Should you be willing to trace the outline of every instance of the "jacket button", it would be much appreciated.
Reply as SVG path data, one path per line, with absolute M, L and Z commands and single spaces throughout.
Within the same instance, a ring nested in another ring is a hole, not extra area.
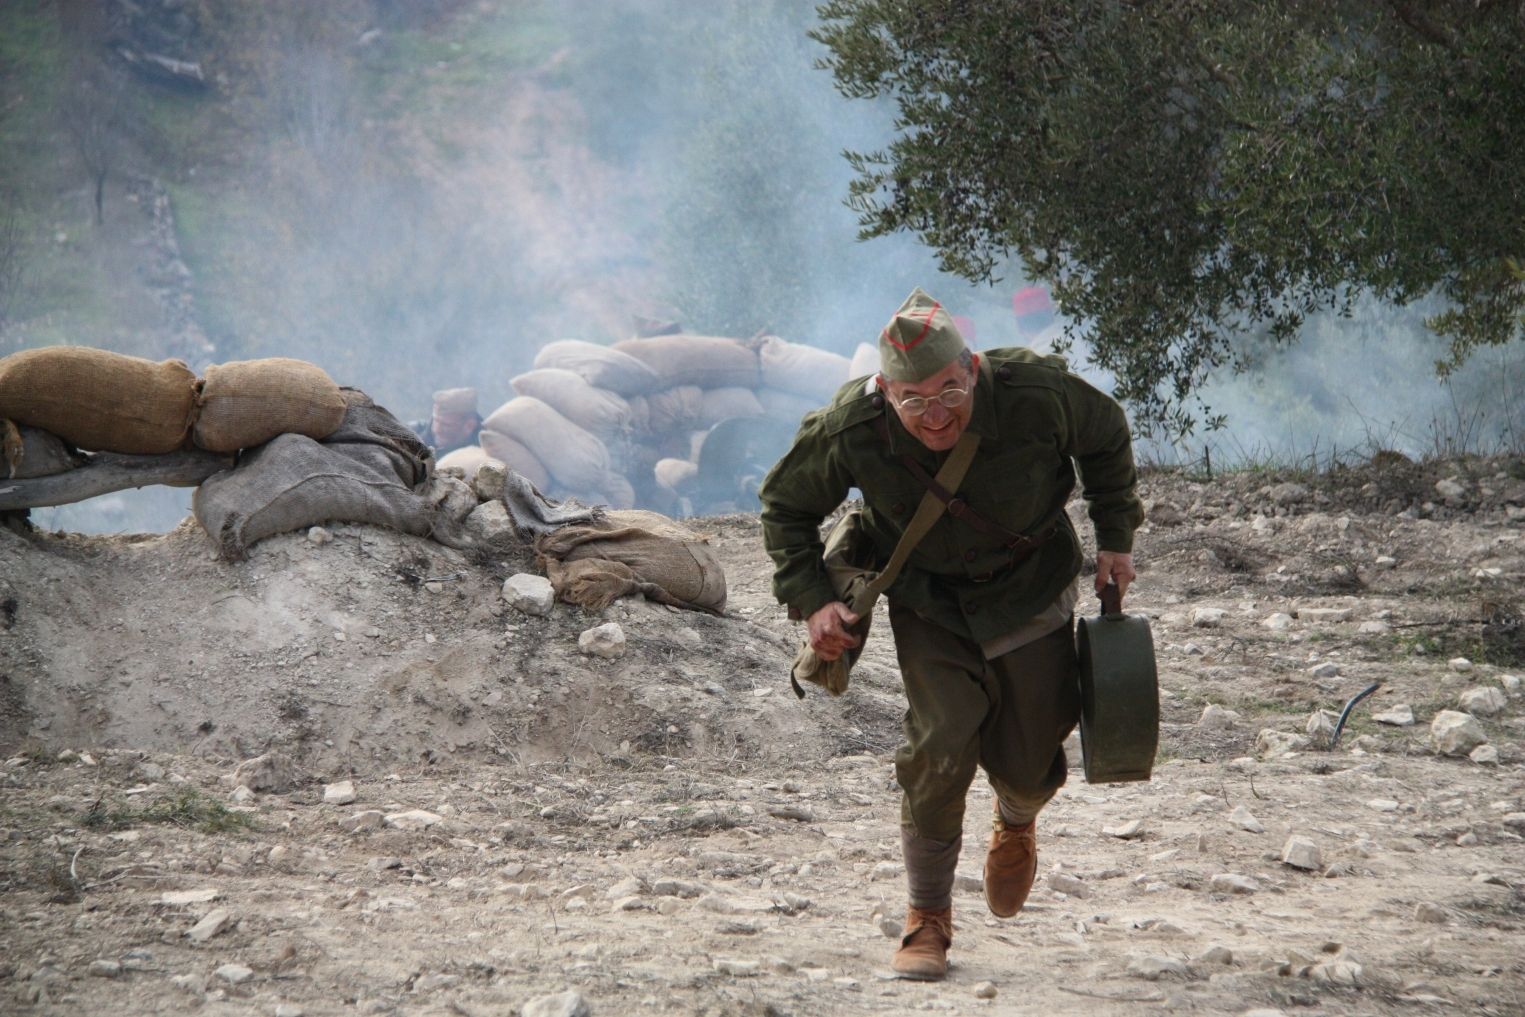
M 977 556 L 976 550 L 965 550 L 963 557 L 966 562 L 973 562 Z
M 879 394 L 875 394 L 872 398 L 872 404 L 875 409 L 882 409 L 885 404 L 884 397 Z
M 1009 379 L 1011 375 L 1011 371 L 1009 365 L 1003 365 L 995 370 L 996 376 L 1003 380 Z

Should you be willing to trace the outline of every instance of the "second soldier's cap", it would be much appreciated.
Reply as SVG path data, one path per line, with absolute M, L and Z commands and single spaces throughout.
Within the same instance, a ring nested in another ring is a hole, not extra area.
M 466 415 L 477 413 L 477 394 L 475 388 L 463 387 L 442 390 L 435 392 L 433 398 L 434 408 L 442 412 Z
M 934 375 L 956 359 L 966 347 L 965 341 L 946 309 L 923 290 L 915 288 L 880 334 L 878 345 L 881 363 L 881 373 L 886 380 L 916 383 Z

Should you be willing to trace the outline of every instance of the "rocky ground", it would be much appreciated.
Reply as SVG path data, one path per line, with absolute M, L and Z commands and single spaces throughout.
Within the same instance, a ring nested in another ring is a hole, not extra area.
M 894 981 L 886 971 L 904 901 L 891 759 L 901 706 L 886 627 L 879 629 L 846 697 L 793 699 L 784 676 L 797 632 L 772 601 L 755 516 L 697 520 L 726 565 L 732 601 L 720 619 L 626 600 L 597 617 L 564 605 L 529 615 L 503 600 L 503 580 L 534 567 L 527 555 L 473 556 L 367 528 L 336 526 L 326 544 L 298 534 L 264 542 L 244 564 L 218 562 L 196 528 L 136 539 L 0 532 L 0 1010 L 8 1013 L 525 1014 L 1194 1013 L 1525 1014 L 1525 698 L 1525 642 L 1515 590 L 1525 570 L 1525 463 L 1508 459 L 1418 464 L 1395 458 L 1321 475 L 1238 473 L 1209 481 L 1158 471 L 1145 479 L 1152 520 L 1136 545 L 1141 576 L 1127 607 L 1152 618 L 1163 694 L 1160 755 L 1152 782 L 1090 787 L 1078 772 L 1040 821 L 1040 883 L 1015 920 L 989 917 L 978 885 L 989 791 L 970 795 L 951 978 L 940 985 Z M 1330 723 L 1348 698 L 1379 681 L 1380 690 L 1357 706 L 1333 750 Z

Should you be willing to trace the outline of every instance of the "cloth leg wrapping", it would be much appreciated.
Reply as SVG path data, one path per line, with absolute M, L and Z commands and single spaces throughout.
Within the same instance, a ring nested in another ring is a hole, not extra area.
M 901 826 L 903 858 L 906 868 L 910 904 L 914 907 L 929 910 L 941 910 L 952 906 L 952 892 L 962 840 L 961 836 L 949 841 L 939 841 L 917 835 L 913 827 Z

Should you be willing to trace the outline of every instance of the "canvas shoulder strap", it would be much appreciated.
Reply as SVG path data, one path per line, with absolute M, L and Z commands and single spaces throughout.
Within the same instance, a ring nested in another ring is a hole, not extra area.
M 933 526 L 947 506 L 930 488 L 923 497 L 884 569 L 863 588 L 852 607 L 856 613 L 862 613 L 862 606 L 871 606 L 874 600 L 892 584 L 914 548 Z M 945 488 L 957 489 L 972 462 L 979 442 L 978 436 L 966 429 L 937 474 L 936 481 Z

